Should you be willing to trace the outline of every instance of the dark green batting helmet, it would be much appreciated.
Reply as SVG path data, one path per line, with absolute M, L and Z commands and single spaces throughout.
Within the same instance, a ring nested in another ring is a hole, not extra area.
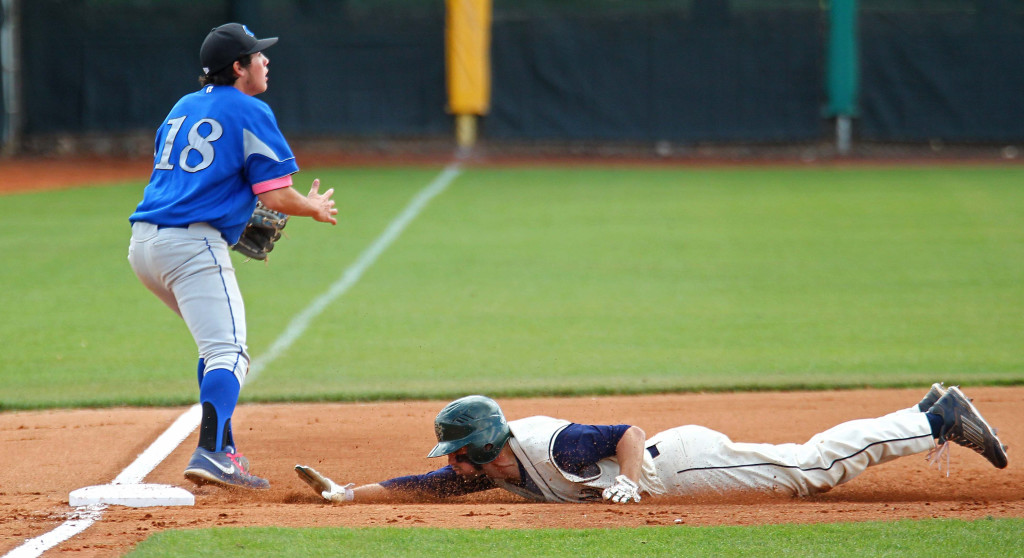
M 448 455 L 466 446 L 468 459 L 473 463 L 479 465 L 488 463 L 497 458 L 500 452 L 511 435 L 507 422 L 498 404 L 487 396 L 471 395 L 451 402 L 440 411 L 434 422 L 435 432 L 438 442 L 427 457 L 436 457 Z

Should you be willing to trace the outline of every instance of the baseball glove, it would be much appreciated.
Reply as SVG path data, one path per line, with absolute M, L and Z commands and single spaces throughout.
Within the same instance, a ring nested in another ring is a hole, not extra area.
M 252 215 L 238 242 L 231 248 L 250 259 L 266 260 L 268 255 L 273 249 L 276 243 L 281 237 L 289 216 L 283 213 L 272 210 L 258 202 Z

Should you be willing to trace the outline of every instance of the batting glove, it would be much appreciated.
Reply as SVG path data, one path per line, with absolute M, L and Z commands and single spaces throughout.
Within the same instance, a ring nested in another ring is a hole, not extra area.
M 295 469 L 298 476 L 326 500 L 336 503 L 343 503 L 352 501 L 354 497 L 354 493 L 352 489 L 355 486 L 353 482 L 343 486 L 337 484 L 332 480 L 310 467 L 302 465 L 296 465 Z
M 349 483 L 343 486 L 340 486 L 331 481 L 331 489 L 321 493 L 325 499 L 334 503 L 344 503 L 352 501 L 354 497 L 354 493 L 352 489 L 355 485 L 354 483 Z
M 615 477 L 615 484 L 605 489 L 602 494 L 604 499 L 617 503 L 639 502 L 641 499 L 639 492 L 639 485 L 624 475 L 619 475 Z

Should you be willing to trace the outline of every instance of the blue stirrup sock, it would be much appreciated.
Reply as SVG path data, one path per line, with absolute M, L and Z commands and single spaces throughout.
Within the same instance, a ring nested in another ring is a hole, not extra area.
M 218 452 L 225 451 L 225 446 L 233 446 L 230 421 L 237 402 L 240 391 L 240 385 L 234 374 L 228 369 L 214 369 L 206 373 L 201 382 L 200 389 L 200 401 L 202 405 L 202 419 L 200 427 L 199 446 L 210 451 Z
M 203 380 L 205 369 L 205 359 L 201 358 L 198 360 L 197 371 L 197 379 L 199 387 L 201 388 Z

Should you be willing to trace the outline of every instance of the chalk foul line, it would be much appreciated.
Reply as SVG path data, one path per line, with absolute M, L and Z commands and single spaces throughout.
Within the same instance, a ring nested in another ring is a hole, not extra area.
M 461 172 L 458 165 L 454 163 L 446 167 L 441 174 L 416 195 L 403 210 L 388 226 L 385 230 L 328 289 L 291 320 L 285 330 L 274 342 L 266 352 L 251 363 L 247 376 L 247 382 L 255 379 L 263 369 L 285 352 L 308 327 L 311 321 L 335 300 L 352 287 L 387 248 L 393 243 L 434 197 L 442 193 Z
M 305 331 L 314 318 L 320 314 L 335 300 L 355 285 L 365 272 L 423 210 L 431 200 L 444 191 L 461 173 L 458 163 L 451 163 L 435 179 L 418 193 L 384 231 L 343 273 L 326 291 L 315 299 L 293 319 L 265 353 L 251 363 L 247 378 L 249 382 L 286 351 Z M 186 411 L 138 457 L 113 480 L 111 484 L 128 484 L 139 483 L 184 441 L 201 423 L 201 405 L 195 404 Z M 106 504 L 75 507 L 66 521 L 51 531 L 31 539 L 7 553 L 2 558 L 37 558 L 50 549 L 84 531 L 102 517 Z

